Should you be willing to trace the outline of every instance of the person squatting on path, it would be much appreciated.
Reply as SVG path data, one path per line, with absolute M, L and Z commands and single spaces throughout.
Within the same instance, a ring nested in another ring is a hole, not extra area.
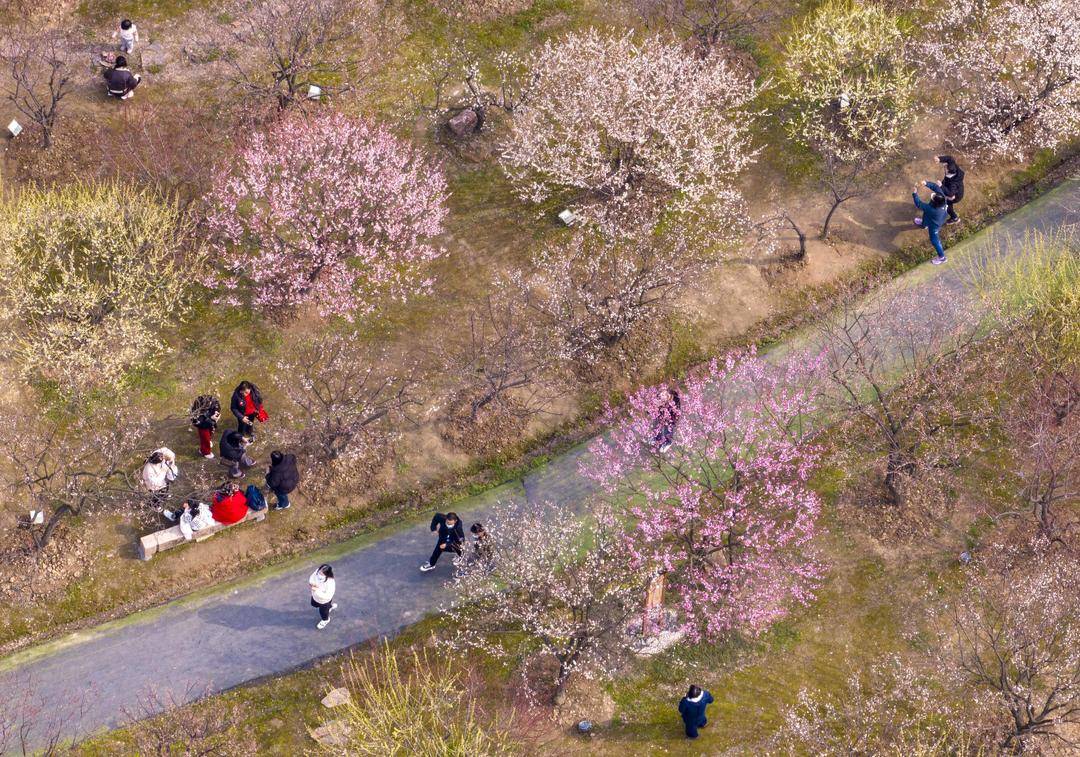
M 915 225 L 920 226 L 926 229 L 931 243 L 937 254 L 933 261 L 936 266 L 947 261 L 939 236 L 939 232 L 947 216 L 946 206 L 947 202 L 945 197 L 934 192 L 929 203 L 922 201 L 918 195 L 919 187 L 915 186 L 912 191 L 915 206 L 924 212 L 922 217 L 914 220 Z
M 456 513 L 450 512 L 446 514 L 435 513 L 430 525 L 431 532 L 438 531 L 437 543 L 428 561 L 419 567 L 421 571 L 426 572 L 434 569 L 443 552 L 450 551 L 460 556 L 463 550 L 464 532 L 461 522 Z
M 131 53 L 134 49 L 136 43 L 139 42 L 139 34 L 136 26 L 130 19 L 123 19 L 120 23 L 119 28 L 113 34 L 113 39 L 118 39 L 121 53 Z
M 230 406 L 231 411 L 237 420 L 237 431 L 252 439 L 255 438 L 254 422 L 257 420 L 261 423 L 268 419 L 268 414 L 263 405 L 261 394 L 257 386 L 244 379 L 235 389 L 232 395 Z
M 478 559 L 485 560 L 489 559 L 492 555 L 492 545 L 490 541 L 490 536 L 481 522 L 476 522 L 471 525 L 470 532 L 474 537 L 473 546 L 474 557 Z
M 242 478 L 248 469 L 255 465 L 255 461 L 246 453 L 246 449 L 251 443 L 251 438 L 235 430 L 230 430 L 223 433 L 219 442 L 220 453 L 223 460 L 230 463 L 229 475 L 233 478 Z
M 712 695 L 708 692 L 695 685 L 691 685 L 686 696 L 679 702 L 678 709 L 684 723 L 686 736 L 692 739 L 698 738 L 698 729 L 707 727 L 706 707 L 714 701 Z
M 288 495 L 298 487 L 300 480 L 295 454 L 285 454 L 275 449 L 270 456 L 271 464 L 265 478 L 267 486 L 276 496 L 276 500 L 273 510 L 283 510 L 288 508 L 290 504 Z
M 105 70 L 104 77 L 106 79 L 109 96 L 121 99 L 128 99 L 134 95 L 134 91 L 141 81 L 141 75 L 131 73 L 127 66 L 127 59 L 122 55 L 118 55 L 115 60 L 113 67 Z
M 945 164 L 945 174 L 940 184 L 924 180 L 923 185 L 932 191 L 945 197 L 947 203 L 946 208 L 949 219 L 946 224 L 958 223 L 960 219 L 954 209 L 954 205 L 960 202 L 964 195 L 964 172 L 958 165 L 953 157 L 948 155 L 937 156 L 937 162 Z
M 673 442 L 674 434 L 681 411 L 681 398 L 676 388 L 670 386 L 667 390 L 667 396 L 659 411 L 657 421 L 657 432 L 654 438 L 658 453 L 664 453 L 670 448 Z
M 198 434 L 200 454 L 206 459 L 214 459 L 212 448 L 213 433 L 216 429 L 220 416 L 221 407 L 218 399 L 210 395 L 201 395 L 195 399 L 189 412 L 191 422 Z
M 317 608 L 321 619 L 315 627 L 321 631 L 329 622 L 330 612 L 338 607 L 337 603 L 332 602 L 336 589 L 336 585 L 332 567 L 326 563 L 318 567 L 309 578 L 309 587 L 311 594 L 311 606 Z
M 170 483 L 178 477 L 178 470 L 173 451 L 166 447 L 162 447 L 152 452 L 148 457 L 142 469 L 140 477 L 140 486 L 149 493 L 148 504 L 158 512 L 163 512 L 163 506 L 167 497 Z
M 191 540 L 196 532 L 217 524 L 213 516 L 209 505 L 200 502 L 190 497 L 184 503 L 181 509 L 175 510 L 165 510 L 163 514 L 169 520 L 173 522 L 179 521 L 181 532 L 186 540 Z

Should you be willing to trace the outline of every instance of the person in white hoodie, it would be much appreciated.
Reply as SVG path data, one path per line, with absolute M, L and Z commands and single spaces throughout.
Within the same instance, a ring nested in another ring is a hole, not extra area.
M 338 607 L 337 603 L 332 602 L 336 588 L 332 566 L 325 564 L 319 566 L 309 578 L 309 587 L 311 594 L 311 605 L 319 610 L 320 618 L 316 628 L 320 630 L 326 627 L 329 622 L 330 612 Z
M 152 452 L 146 461 L 141 471 L 140 482 L 142 488 L 149 493 L 149 504 L 158 512 L 163 512 L 163 505 L 167 496 L 170 483 L 177 478 L 178 472 L 174 452 L 165 446 Z
M 185 540 L 190 540 L 194 537 L 194 533 L 216 524 L 208 504 L 189 498 L 184 503 L 181 509 L 175 510 L 164 510 L 163 514 L 169 521 L 178 522 Z

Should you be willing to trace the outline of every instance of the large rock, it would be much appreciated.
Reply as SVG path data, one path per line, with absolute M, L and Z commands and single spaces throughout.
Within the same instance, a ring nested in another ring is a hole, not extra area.
M 351 699 L 348 689 L 341 687 L 332 689 L 321 701 L 323 707 L 332 708 L 348 703 Z
M 348 727 L 346 723 L 343 719 L 338 719 L 326 723 L 323 725 L 313 729 L 309 729 L 309 733 L 312 738 L 321 745 L 329 747 L 337 747 L 344 746 L 348 743 L 349 733 Z
M 478 119 L 476 112 L 471 109 L 466 109 L 449 120 L 448 125 L 449 129 L 458 137 L 466 137 L 477 129 Z

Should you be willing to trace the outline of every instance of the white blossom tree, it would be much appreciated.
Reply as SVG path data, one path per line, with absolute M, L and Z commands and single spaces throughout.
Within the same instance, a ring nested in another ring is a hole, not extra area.
M 946 103 L 954 119 L 949 138 L 957 146 L 1020 160 L 1036 149 L 1054 147 L 1080 133 L 1080 15 L 1072 0 L 960 0 L 950 4 L 948 13 L 935 15 L 927 30 L 921 58 L 929 63 L 934 78 L 946 86 Z
M 820 161 L 820 177 L 832 201 L 820 235 L 826 238 L 834 213 L 841 204 L 865 192 L 867 179 L 899 150 L 915 116 L 915 75 L 907 60 L 905 37 L 896 18 L 882 6 L 850 0 L 827 0 L 796 25 L 783 41 L 782 62 L 774 73 L 785 126 L 789 137 L 814 153 Z
M 741 197 L 734 184 L 735 177 L 756 158 L 748 137 L 752 101 L 758 92 L 752 80 L 716 55 L 703 60 L 692 57 L 675 41 L 652 37 L 638 43 L 632 35 L 610 36 L 591 30 L 547 43 L 531 61 L 536 85 L 525 106 L 517 112 L 502 154 L 503 165 L 523 198 L 538 203 L 559 201 L 587 219 L 602 223 L 611 232 L 646 226 L 657 209 L 670 206 L 685 208 L 708 198 L 719 215 L 741 208 Z
M 454 642 L 482 650 L 500 660 L 525 659 L 525 664 L 554 662 L 555 702 L 560 703 L 572 673 L 593 677 L 612 674 L 632 648 L 625 629 L 631 617 L 640 611 L 650 574 L 648 569 L 630 559 L 618 521 L 602 509 L 585 519 L 552 506 L 523 505 L 521 509 L 503 505 L 484 525 L 489 534 L 486 555 L 460 559 L 452 588 L 461 603 L 451 612 L 459 622 L 460 632 Z

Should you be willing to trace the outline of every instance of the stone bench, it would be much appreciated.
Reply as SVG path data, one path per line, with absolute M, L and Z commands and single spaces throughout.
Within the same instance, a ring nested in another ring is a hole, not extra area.
M 139 559 L 146 561 L 159 552 L 167 550 L 187 542 L 182 533 L 179 524 L 147 535 L 140 538 L 138 548 Z M 193 538 L 189 541 L 200 542 L 205 540 L 222 530 L 251 521 L 260 522 L 266 518 L 267 510 L 253 511 L 249 509 L 247 515 L 241 520 L 233 524 L 218 524 L 194 532 Z

